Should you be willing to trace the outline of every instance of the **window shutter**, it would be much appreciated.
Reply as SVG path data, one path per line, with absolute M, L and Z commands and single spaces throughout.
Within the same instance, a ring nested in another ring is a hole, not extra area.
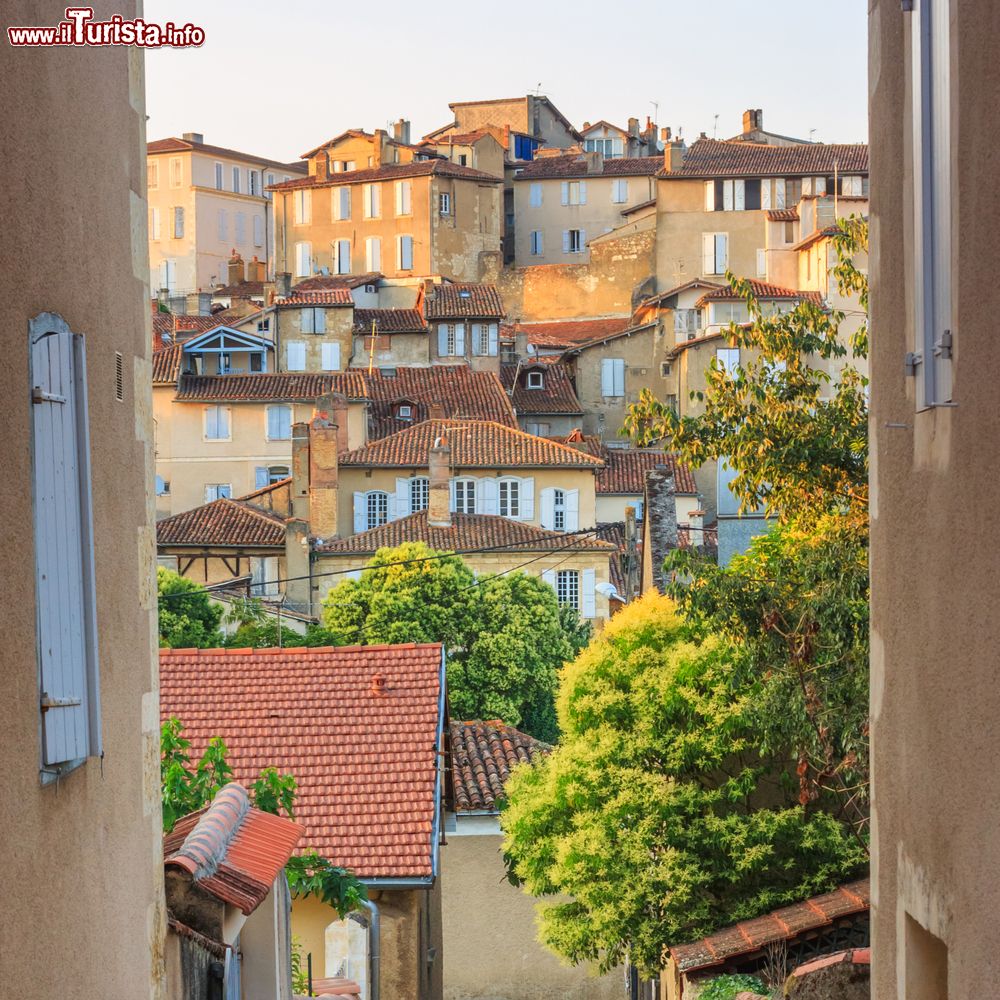
M 715 269 L 714 234 L 707 233 L 702 236 L 703 248 L 703 259 L 702 270 L 704 274 L 715 274 Z
M 497 515 L 499 510 L 498 503 L 498 481 L 494 479 L 484 477 L 478 481 L 476 492 L 476 508 L 478 514 Z
M 579 529 L 579 489 L 565 491 L 565 531 L 575 531 Z
M 540 491 L 540 524 L 543 529 L 554 530 L 554 511 L 555 489 L 547 486 Z
M 760 279 L 766 277 L 766 251 L 762 248 L 758 248 L 756 252 L 756 263 L 757 275 Z
M 591 568 L 582 570 L 581 616 L 585 618 L 592 618 L 596 617 L 596 571 Z
M 446 357 L 448 353 L 447 332 L 447 324 L 441 323 L 438 327 L 438 357 Z
M 625 364 L 624 359 L 613 359 L 614 371 L 614 396 L 624 396 L 625 390 L 624 386 L 625 378 Z
M 254 241 L 254 245 L 258 247 L 262 247 L 264 242 L 263 229 L 263 219 L 259 216 L 254 216 L 253 223 Z
M 587 202 L 586 191 L 586 181 L 581 180 L 579 183 L 579 204 L 584 206 Z
M 704 207 L 706 212 L 711 212 L 715 211 L 715 184 L 714 180 L 705 180 L 704 185 L 705 204 Z
M 396 482 L 395 505 L 397 517 L 404 517 L 412 513 L 410 497 L 410 480 L 402 477 L 397 477 Z
M 44 312 L 29 323 L 32 402 L 32 489 L 35 566 L 37 647 L 44 765 L 61 764 L 101 754 L 98 651 L 93 554 L 90 457 L 84 337 L 72 333 L 62 317 Z
M 387 496 L 387 521 L 390 522 L 396 520 L 399 515 L 397 514 L 396 495 L 390 492 Z
M 569 204 L 569 183 L 564 180 L 561 184 L 561 205 L 565 206 Z
M 745 210 L 745 181 L 741 179 L 734 180 L 734 204 L 735 210 L 740 211 Z
M 470 325 L 471 353 L 476 356 L 482 353 L 480 349 L 481 343 L 481 332 L 482 324 L 472 323 Z
M 494 323 L 489 325 L 488 338 L 489 356 L 498 356 L 498 324 Z
M 260 489 L 267 486 L 269 477 L 267 467 L 255 467 L 255 489 Z
M 205 409 L 204 436 L 208 439 L 214 439 L 219 437 L 218 418 L 219 409 L 215 406 L 207 406 Z
M 613 369 L 613 359 L 604 358 L 601 363 L 601 396 L 608 397 L 613 395 L 614 378 Z
M 734 193 L 732 180 L 725 180 L 723 183 L 723 211 L 732 211 L 734 207 Z
M 775 189 L 774 204 L 776 209 L 785 209 L 785 182 L 784 178 L 777 178 L 774 182 Z
M 280 413 L 281 407 L 275 405 L 267 406 L 267 435 L 269 440 L 276 440 L 280 438 L 281 424 Z
M 528 477 L 520 480 L 520 520 L 534 520 L 534 481 L 533 477 Z
M 454 478 L 449 479 L 450 511 L 454 513 L 456 510 L 456 491 Z
M 556 588 L 556 571 L 553 569 L 549 569 L 542 572 L 541 576 L 544 582 L 548 584 L 555 592 Z
M 771 181 L 768 179 L 761 179 L 761 208 L 768 211 L 771 207 Z
M 367 506 L 365 494 L 362 492 L 353 492 L 353 516 L 354 532 L 359 533 L 365 531 L 367 526 Z
M 313 332 L 317 334 L 321 334 L 326 332 L 326 310 L 322 308 L 316 308 L 313 312 L 313 322 L 314 328 Z
M 301 332 L 310 334 L 314 332 L 314 310 L 310 307 L 305 307 L 300 312 L 300 328 Z
M 322 363 L 322 369 L 325 371 L 340 371 L 340 343 L 325 343 L 321 345 Z
M 570 235 L 568 230 L 564 230 L 562 233 L 562 245 L 564 253 L 568 253 L 570 249 Z
M 459 323 L 455 325 L 456 334 L 455 332 L 456 354 L 459 356 L 465 356 L 465 324 Z
M 715 234 L 714 239 L 716 274 L 724 274 L 728 265 L 728 241 L 727 234 Z
M 343 220 L 349 220 L 351 217 L 351 189 L 345 186 L 340 189 L 340 206 L 341 214 L 340 218 Z
M 305 371 L 305 344 L 302 342 L 288 342 L 287 347 L 287 371 Z
M 338 240 L 336 246 L 337 257 L 336 264 L 336 270 L 338 274 L 349 274 L 351 269 L 350 248 L 350 240 Z

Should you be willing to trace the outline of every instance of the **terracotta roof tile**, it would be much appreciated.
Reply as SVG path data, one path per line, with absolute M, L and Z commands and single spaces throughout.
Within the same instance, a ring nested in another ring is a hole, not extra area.
M 194 754 L 200 755 L 211 736 L 224 737 L 235 780 L 247 783 L 269 765 L 294 776 L 297 783 L 295 816 L 306 830 L 301 846 L 355 872 L 360 877 L 428 878 L 432 875 L 433 839 L 440 714 L 442 649 L 439 644 L 386 646 L 264 649 L 160 650 L 161 718 L 179 717 Z M 386 683 L 380 694 L 373 691 L 373 678 L 379 674 Z
M 147 153 L 152 154 L 189 151 L 200 152 L 238 159 L 258 164 L 301 173 L 305 168 L 305 164 L 289 164 L 226 148 L 202 143 L 198 143 L 174 137 L 156 140 L 147 143 Z
M 793 208 L 787 208 L 785 209 L 775 209 L 767 211 L 767 217 L 768 221 L 777 222 L 790 222 L 799 221 L 799 215 L 797 209 Z
M 496 184 L 502 183 L 502 178 L 485 172 L 456 164 L 444 159 L 434 159 L 401 164 L 387 164 L 382 166 L 329 174 L 322 180 L 315 176 L 296 179 L 268 186 L 268 190 L 281 191 L 303 188 L 318 188 L 368 182 L 425 176 L 438 176 Z
M 153 351 L 152 360 L 153 384 L 176 384 L 181 365 L 183 354 L 182 344 L 178 343 L 163 346 Z
M 264 293 L 264 281 L 243 281 L 218 287 L 212 290 L 213 297 L 250 298 L 262 298 Z
M 759 300 L 808 300 L 818 305 L 822 303 L 823 297 L 821 292 L 796 290 L 754 279 L 745 279 L 749 284 L 754 295 Z M 742 297 L 735 292 L 730 286 L 726 285 L 707 293 L 700 298 L 697 303 L 699 307 L 705 303 L 716 301 L 742 301 Z
M 254 400 L 311 401 L 328 392 L 339 392 L 351 399 L 365 399 L 365 383 L 360 373 L 351 371 L 334 373 L 272 373 L 216 376 L 184 374 L 180 379 L 176 400 L 181 401 L 235 401 Z
M 366 272 L 361 274 L 341 275 L 318 275 L 306 278 L 296 283 L 292 288 L 293 293 L 305 291 L 320 291 L 344 288 L 353 289 L 366 284 L 375 284 L 384 277 L 380 272 Z
M 162 546 L 189 546 L 284 547 L 285 535 L 285 521 L 283 517 L 241 500 L 221 498 L 204 505 L 156 521 L 157 545 Z
M 602 172 L 592 171 L 588 172 L 588 158 L 580 154 L 572 153 L 568 154 L 539 157 L 519 167 L 514 177 L 515 181 L 549 179 L 594 179 L 604 176 L 624 177 L 629 176 L 652 176 L 662 169 L 665 159 L 661 156 L 604 159 Z
M 542 467 L 560 466 L 599 468 L 603 463 L 598 459 L 567 446 L 495 422 L 473 420 L 465 421 L 429 420 L 341 455 L 341 466 L 384 467 L 427 467 L 429 449 L 437 438 L 444 437 L 450 446 L 453 468 Z
M 673 471 L 676 494 L 697 494 L 697 487 L 690 469 L 673 455 L 659 450 L 603 448 L 601 454 L 606 466 L 596 473 L 596 493 L 603 494 L 641 495 L 644 488 L 646 472 L 660 465 L 665 465 Z
M 323 305 L 338 307 L 350 307 L 355 304 L 350 289 L 346 287 L 334 288 L 323 290 L 302 289 L 300 285 L 291 288 L 291 294 L 285 298 L 276 302 L 277 307 L 296 306 Z
M 445 282 L 434 286 L 433 291 L 426 296 L 424 302 L 425 313 L 428 320 L 460 318 L 501 319 L 506 315 L 501 297 L 495 285 L 480 283 L 459 283 Z
M 552 349 L 568 349 L 599 338 L 619 333 L 629 328 L 631 323 L 631 317 L 608 317 L 599 319 L 569 320 L 546 322 L 521 322 L 514 324 L 514 334 L 524 334 L 529 344 Z
M 285 817 L 266 813 L 251 807 L 246 789 L 234 781 L 220 789 L 208 807 L 179 820 L 172 831 L 164 837 L 164 864 L 166 869 L 179 868 L 187 872 L 201 889 L 249 914 L 266 898 L 279 872 L 287 862 L 304 833 L 302 826 Z
M 840 174 L 868 174 L 868 145 L 826 144 L 811 143 L 787 146 L 775 146 L 753 143 L 700 139 L 688 149 L 682 166 L 672 171 L 660 170 L 659 177 L 667 179 L 726 177 L 752 177 L 832 174 L 836 166 Z
M 503 364 L 500 371 L 500 377 L 505 389 L 509 393 L 516 413 L 521 416 L 559 414 L 582 415 L 583 410 L 572 383 L 569 368 L 562 364 L 545 364 L 541 366 L 509 364 Z M 543 384 L 541 388 L 528 388 L 527 372 L 542 369 Z
M 505 784 L 513 767 L 522 763 L 528 763 L 550 751 L 551 747 L 500 721 L 450 723 L 450 743 L 454 806 L 456 812 L 483 811 L 497 812 L 497 802 L 503 798 Z
M 718 527 L 716 521 L 701 528 L 701 542 L 698 547 L 709 552 L 718 550 Z M 677 524 L 677 543 L 679 548 L 685 549 L 692 547 L 692 530 L 690 524 Z
M 370 335 L 373 321 L 376 328 L 376 334 L 417 333 L 427 333 L 427 323 L 418 309 L 382 308 L 380 309 L 356 309 L 354 315 L 354 328 L 356 332 Z
M 542 529 L 498 515 L 483 515 L 451 514 L 451 527 L 442 527 L 429 524 L 425 510 L 354 535 L 330 541 L 318 547 L 317 551 L 332 554 L 373 554 L 383 548 L 393 548 L 407 542 L 419 541 L 438 551 L 474 551 L 501 548 L 506 552 L 579 551 L 609 551 L 613 546 L 590 535 L 567 536 L 563 533 Z

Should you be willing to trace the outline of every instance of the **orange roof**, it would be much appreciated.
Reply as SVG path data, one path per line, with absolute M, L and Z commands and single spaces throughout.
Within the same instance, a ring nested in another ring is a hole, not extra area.
M 478 721 L 450 723 L 450 744 L 454 807 L 457 813 L 477 811 L 497 812 L 497 802 L 503 798 L 505 783 L 515 765 L 529 762 L 551 750 L 550 746 L 500 721 L 476 722 Z
M 806 291 L 791 289 L 755 279 L 745 279 L 749 285 L 755 298 L 759 300 L 808 300 L 818 305 L 822 303 L 822 293 L 818 291 Z M 709 292 L 702 296 L 697 303 L 698 307 L 708 302 L 719 301 L 742 301 L 742 296 L 735 292 L 732 287 L 726 285 Z
M 861 144 L 831 144 L 807 143 L 784 146 L 774 146 L 740 141 L 699 139 L 687 151 L 681 166 L 674 170 L 661 170 L 658 176 L 665 179 L 675 179 L 726 177 L 785 177 L 820 174 L 832 175 L 836 169 L 841 174 L 867 174 L 869 170 L 868 146 Z
M 201 889 L 229 904 L 237 906 L 246 914 L 252 913 L 268 895 L 278 874 L 287 862 L 304 832 L 302 826 L 285 817 L 269 814 L 251 807 L 246 789 L 234 781 L 220 789 L 207 808 L 181 818 L 171 832 L 164 837 L 163 848 L 165 869 L 178 868 L 188 873 Z
M 501 184 L 503 179 L 492 174 L 459 165 L 443 159 L 434 159 L 405 163 L 387 164 L 383 166 L 331 173 L 321 180 L 318 176 L 310 176 L 268 186 L 268 190 L 281 191 L 305 188 L 316 188 L 424 176 L 439 176 L 485 183 Z
M 161 718 L 179 717 L 195 754 L 201 754 L 211 736 L 224 737 L 236 781 L 250 782 L 267 766 L 293 775 L 297 783 L 295 815 L 306 831 L 301 845 L 366 879 L 391 878 L 429 881 L 435 873 L 440 776 L 438 771 L 443 699 L 443 652 L 439 644 L 387 646 L 247 649 L 166 649 L 160 651 Z
M 628 494 L 641 495 L 644 489 L 646 472 L 663 464 L 673 472 L 676 494 L 697 494 L 697 487 L 690 469 L 673 455 L 660 450 L 654 450 L 602 448 L 600 454 L 605 462 L 605 467 L 597 472 L 595 485 L 597 494 Z
M 356 372 L 320 373 L 285 372 L 218 376 L 185 374 L 180 380 L 176 400 L 181 401 L 269 401 L 314 400 L 326 393 L 339 391 L 351 399 L 365 399 L 365 384 L 361 374 Z
M 500 319 L 504 317 L 505 311 L 501 297 L 495 285 L 480 283 L 461 283 L 445 282 L 436 286 L 425 296 L 424 305 L 427 319 L 474 318 L 485 318 Z
M 293 287 L 289 296 L 276 302 L 278 307 L 291 306 L 301 306 L 322 305 L 338 307 L 348 307 L 353 306 L 354 302 L 350 289 L 346 287 L 340 287 L 322 290 L 303 289 L 299 286 Z
M 157 546 L 265 547 L 285 547 L 285 518 L 240 500 L 221 498 L 206 504 L 156 521 Z
M 357 333 L 370 336 L 373 322 L 377 334 L 386 335 L 404 333 L 427 333 L 427 325 L 419 309 L 389 308 L 375 308 L 373 309 L 354 309 L 354 328 Z
M 178 376 L 183 355 L 183 346 L 179 343 L 162 346 L 154 350 L 152 360 L 153 384 L 175 384 Z
M 516 412 L 522 416 L 560 414 L 583 415 L 583 410 L 572 383 L 569 368 L 562 363 L 546 363 L 539 366 L 529 362 L 524 364 L 508 363 L 501 365 L 500 376 L 505 389 L 509 393 Z M 542 371 L 542 387 L 529 389 L 527 373 L 533 369 Z
M 547 348 L 570 348 L 606 336 L 619 333 L 629 328 L 631 321 L 631 317 L 607 317 L 599 319 L 567 320 L 547 322 L 520 322 L 515 324 L 513 332 L 526 335 L 529 344 Z
M 362 285 L 376 283 L 384 276 L 379 272 L 366 272 L 361 274 L 339 275 L 317 275 L 303 279 L 295 284 L 292 289 L 293 294 L 305 291 L 326 290 L 342 288 L 353 289 Z

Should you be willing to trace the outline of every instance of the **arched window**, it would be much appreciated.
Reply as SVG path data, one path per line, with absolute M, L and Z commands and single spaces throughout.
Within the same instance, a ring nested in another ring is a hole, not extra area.
M 426 477 L 415 477 L 410 480 L 410 508 L 411 512 L 416 512 L 426 510 L 429 504 L 429 479 Z
M 367 522 L 367 528 L 372 529 L 388 522 L 389 494 L 383 491 L 371 491 L 366 494 Z
M 456 479 L 454 483 L 455 512 L 466 514 L 474 514 L 476 509 L 476 485 L 474 479 Z

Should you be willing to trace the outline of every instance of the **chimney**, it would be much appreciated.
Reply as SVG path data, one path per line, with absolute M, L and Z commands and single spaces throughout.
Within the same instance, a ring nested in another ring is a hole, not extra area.
M 707 132 L 703 131 L 699 133 L 699 140 L 705 140 L 708 138 L 706 133 Z
M 285 536 L 285 576 L 287 580 L 285 584 L 285 606 L 304 614 L 311 615 L 312 598 L 309 575 L 311 554 L 309 542 L 309 527 L 306 521 L 296 516 L 286 521 Z
M 591 123 L 588 121 L 584 121 L 582 127 L 583 132 L 587 130 L 591 127 Z
M 763 129 L 763 114 L 762 109 L 748 109 L 743 112 L 742 120 L 743 122 L 743 134 L 746 135 L 754 131 Z
M 293 516 L 307 522 L 309 518 L 309 424 L 303 422 L 292 424 L 292 470 L 291 499 Z
M 628 120 L 628 126 L 627 130 L 630 136 L 638 137 L 639 133 L 639 119 L 631 116 Z
M 333 413 L 322 406 L 326 396 L 317 401 L 317 411 L 309 425 L 309 501 L 310 533 L 318 539 L 328 540 L 337 537 L 338 521 L 338 450 L 337 443 L 338 429 L 333 420 Z
M 381 166 L 383 162 L 384 149 L 385 143 L 388 137 L 385 129 L 374 129 L 373 152 L 373 167 L 377 168 Z
M 451 450 L 445 438 L 442 436 L 437 438 L 429 452 L 429 490 L 428 523 L 430 526 L 451 528 L 450 502 L 450 476 Z
M 212 296 L 211 292 L 193 292 L 187 294 L 187 314 L 195 316 L 210 316 L 212 304 L 211 301 Z
M 673 141 L 664 149 L 669 158 L 668 165 L 668 170 L 679 170 L 683 165 L 686 153 L 686 146 L 683 140 L 679 139 Z
M 204 134 L 193 132 L 186 132 L 182 134 L 182 139 L 188 142 L 200 144 L 204 144 Z
M 338 452 L 348 451 L 348 433 L 349 429 L 348 420 L 348 403 L 346 395 L 342 393 L 330 392 L 320 397 L 317 401 L 317 408 L 329 413 L 331 418 L 337 427 L 337 444 Z
M 291 289 L 291 274 L 288 272 L 281 272 L 276 274 L 276 278 L 275 282 L 276 288 L 276 294 L 279 299 L 288 297 Z
M 433 420 L 441 420 L 445 419 L 444 405 L 439 402 L 433 402 L 429 404 L 428 411 L 428 419 Z
M 393 125 L 393 137 L 396 142 L 408 145 L 410 144 L 410 122 L 400 117 Z
M 235 247 L 228 262 L 228 284 L 231 285 L 239 284 L 245 280 L 244 262 Z
M 672 131 L 670 127 L 665 127 L 660 130 L 660 137 L 663 142 L 666 143 L 670 142 L 672 137 Z
M 170 294 L 168 302 L 169 312 L 175 316 L 182 315 L 186 315 L 187 305 L 187 296 L 182 294 Z
M 374 696 L 383 697 L 387 694 L 387 684 L 385 676 L 381 674 L 374 674 L 371 679 L 371 692 Z
M 255 254 L 247 267 L 247 280 L 254 282 L 262 282 L 266 281 L 266 267 L 264 263 L 260 261 Z
M 322 181 L 328 179 L 329 169 L 329 164 L 327 154 L 325 151 L 314 157 L 314 169 L 312 173 L 316 180 Z

